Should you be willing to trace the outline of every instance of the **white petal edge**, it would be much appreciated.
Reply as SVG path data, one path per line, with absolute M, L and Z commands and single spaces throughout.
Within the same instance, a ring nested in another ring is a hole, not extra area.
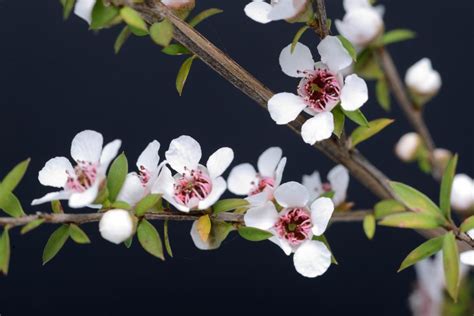
M 73 140 L 71 146 L 71 157 L 76 161 L 83 161 L 95 163 L 99 162 L 102 150 L 103 142 L 103 135 L 95 131 L 89 130 L 84 130 L 76 135 Z
M 217 202 L 222 195 L 225 191 L 227 187 L 226 182 L 223 177 L 218 177 L 213 180 L 212 186 L 212 190 L 208 196 L 206 198 L 199 202 L 198 207 L 201 211 L 208 208 Z
M 71 193 L 66 191 L 60 191 L 56 192 L 52 192 L 47 194 L 40 198 L 36 199 L 33 200 L 31 204 L 33 206 L 38 205 L 56 200 L 65 200 L 70 198 Z
M 248 163 L 244 163 L 236 166 L 231 170 L 227 182 L 229 191 L 237 195 L 247 195 L 251 191 L 253 187 L 252 182 L 256 181 L 257 173 L 255 169 L 252 165 Z
M 298 42 L 295 46 L 294 50 L 295 51 L 291 52 L 291 44 L 285 47 L 281 52 L 279 57 L 279 61 L 282 71 L 288 76 L 297 78 L 304 77 L 304 71 L 313 71 L 315 63 L 312 56 L 310 49 L 305 45 Z
M 70 162 L 67 158 L 63 157 L 55 157 L 46 162 L 45 166 L 39 171 L 38 178 L 40 183 L 45 186 L 49 186 L 53 187 L 60 188 L 64 187 L 66 183 L 68 178 L 68 174 L 74 174 L 74 170 Z
M 99 189 L 99 185 L 100 185 L 99 181 L 95 181 L 92 186 L 83 192 L 77 193 L 72 193 L 69 199 L 69 207 L 74 208 L 80 208 L 85 207 L 93 203 L 96 199 L 98 195 Z
M 368 88 L 366 82 L 355 74 L 351 74 L 345 78 L 345 83 L 341 91 L 340 99 L 342 108 L 347 111 L 354 111 L 360 108 L 368 99 Z
M 280 161 L 282 156 L 282 149 L 278 147 L 271 147 L 266 150 L 259 156 L 257 165 L 258 167 L 259 174 L 266 177 L 274 177 L 275 175 L 276 168 Z
M 274 226 L 278 219 L 278 213 L 273 203 L 269 201 L 264 204 L 260 206 L 250 208 L 244 216 L 244 222 L 247 227 L 252 227 L 264 230 L 268 230 Z
M 193 138 L 186 135 L 181 136 L 172 140 L 170 144 L 169 149 L 165 152 L 166 159 L 172 168 L 176 171 L 183 174 L 186 168 L 195 170 L 197 167 L 202 155 L 201 147 L 199 143 Z
M 283 207 L 306 207 L 309 199 L 309 194 L 307 189 L 301 184 L 297 182 L 291 181 L 292 182 L 287 182 L 279 186 L 274 192 L 274 196 L 277 202 Z
M 301 134 L 304 141 L 305 142 L 313 146 L 316 142 L 330 138 L 334 130 L 334 120 L 333 116 L 331 112 L 322 112 L 307 120 L 303 125 L 301 130 Z
M 91 23 L 93 9 L 96 2 L 96 0 L 77 0 L 77 1 L 74 8 L 74 12 L 76 15 L 84 20 L 89 24 Z
M 275 173 L 275 188 L 279 186 L 281 183 L 283 175 L 284 170 L 286 165 L 287 159 L 286 157 L 283 157 L 277 166 Z
M 345 201 L 350 179 L 348 170 L 342 165 L 337 165 L 329 172 L 327 177 L 333 191 L 334 195 L 332 199 L 335 205 L 339 205 Z
M 466 265 L 474 266 L 474 250 L 469 250 L 471 251 L 462 252 L 460 255 L 460 259 L 461 263 L 465 264 Z
M 331 71 L 336 73 L 352 64 L 352 58 L 344 47 L 339 39 L 335 36 L 327 36 L 318 44 L 317 49 L 321 57 L 321 61 L 328 66 Z
M 234 158 L 234 153 L 232 149 L 227 147 L 222 147 L 212 154 L 208 159 L 206 164 L 209 174 L 211 178 L 216 178 L 222 175 L 232 162 Z
M 325 273 L 328 269 L 331 263 L 331 253 L 328 249 L 325 244 L 319 241 L 309 240 L 303 243 L 296 251 L 293 257 L 293 259 L 296 271 L 302 275 L 309 278 L 313 278 L 321 275 Z
M 332 215 L 334 211 L 334 204 L 330 198 L 322 197 L 315 200 L 311 205 L 311 218 L 313 226 L 312 229 L 313 234 L 317 236 L 321 236 L 325 231 Z
M 265 24 L 271 22 L 271 21 L 268 15 L 272 9 L 272 5 L 266 2 L 262 1 L 253 1 L 251 2 L 245 6 L 244 11 L 247 16 L 253 20 L 260 23 Z
M 161 194 L 165 196 L 173 196 L 174 190 L 174 184 L 175 182 L 170 170 L 168 167 L 164 166 L 161 170 L 161 171 L 157 179 L 151 188 L 151 192 L 154 193 Z
M 105 174 L 108 168 L 108 167 L 114 158 L 116 157 L 121 146 L 121 140 L 114 140 L 106 145 L 103 149 L 101 155 L 100 161 L 100 165 L 101 171 Z
M 289 243 L 285 240 L 274 236 L 273 238 L 272 236 L 269 240 L 279 246 L 284 252 L 288 257 L 292 252 L 293 250 Z
M 160 144 L 157 140 L 153 140 L 153 141 L 149 143 L 142 153 L 140 155 L 137 161 L 136 166 L 140 171 L 142 166 L 143 167 L 147 170 L 151 172 L 153 172 L 157 170 L 160 159 L 159 154 Z
M 273 95 L 268 102 L 268 108 L 271 117 L 277 124 L 282 125 L 286 124 L 296 119 L 301 112 L 306 108 L 306 105 L 301 97 L 291 93 L 284 92 Z
M 132 206 L 136 205 L 146 194 L 145 190 L 140 179 L 136 173 L 129 173 L 126 178 L 124 183 L 117 197 L 117 200 L 126 202 Z

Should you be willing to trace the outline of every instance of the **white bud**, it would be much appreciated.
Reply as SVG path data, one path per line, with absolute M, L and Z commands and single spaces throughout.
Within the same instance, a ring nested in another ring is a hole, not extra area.
M 433 152 L 433 157 L 436 164 L 443 172 L 452 156 L 452 154 L 449 150 L 441 148 L 436 148 Z
M 441 76 L 437 71 L 433 69 L 430 59 L 424 58 L 419 61 L 410 67 L 407 72 L 405 78 L 405 82 L 409 89 L 411 93 L 417 100 L 421 105 L 427 101 L 436 94 L 439 90 L 442 84 Z
M 474 250 L 471 250 L 463 252 L 460 255 L 460 260 L 462 264 L 467 265 L 474 266 Z
M 194 9 L 195 5 L 195 0 L 162 0 L 161 2 L 168 7 L 173 10 L 180 11 L 188 11 Z
M 384 29 L 384 25 L 383 20 L 379 12 L 374 8 L 370 6 L 366 7 L 359 7 L 351 10 L 346 13 L 342 20 L 336 20 L 335 23 L 337 30 L 354 45 L 361 48 L 366 46 L 370 43 L 377 39 L 379 35 L 381 35 Z
M 467 211 L 471 210 L 474 206 L 474 181 L 470 177 L 465 174 L 459 174 L 454 177 L 452 188 L 451 197 L 451 204 L 453 208 L 459 211 Z
M 99 230 L 103 238 L 113 243 L 118 244 L 122 243 L 134 234 L 135 228 L 135 222 L 133 217 L 128 211 L 120 209 L 115 209 L 106 212 L 102 217 L 99 223 Z
M 413 133 L 408 133 L 402 136 L 395 146 L 395 152 L 398 157 L 403 161 L 408 162 L 412 161 L 416 158 L 417 152 L 421 143 L 421 139 L 417 133 L 411 132 Z

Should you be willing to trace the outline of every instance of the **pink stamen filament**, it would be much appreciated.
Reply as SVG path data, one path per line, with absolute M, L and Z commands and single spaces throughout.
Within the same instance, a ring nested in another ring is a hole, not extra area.
M 200 170 L 186 170 L 184 174 L 180 178 L 176 180 L 174 187 L 175 194 L 175 198 L 184 205 L 188 205 L 190 201 L 196 199 L 200 201 L 205 199 L 209 195 L 212 190 L 212 183 L 210 177 L 206 174 Z
M 253 195 L 263 192 L 266 188 L 269 188 L 274 189 L 275 185 L 275 181 L 273 177 L 268 177 L 258 176 L 256 182 L 251 183 L 253 187 L 250 193 L 249 194 L 250 196 Z
M 70 174 L 68 171 L 68 178 L 66 184 L 66 188 L 72 191 L 77 192 L 83 192 L 92 186 L 96 180 L 97 176 L 97 165 L 90 162 L 82 161 L 77 161 L 77 165 L 74 168 L 74 174 Z
M 315 70 L 302 72 L 306 75 L 301 81 L 298 87 L 298 93 L 300 97 L 302 97 L 307 106 L 317 112 L 329 111 L 339 102 L 341 87 L 336 75 L 330 72 L 326 69 L 317 69 Z
M 297 245 L 310 238 L 312 225 L 311 218 L 309 212 L 304 208 L 292 208 L 283 212 L 275 225 L 276 233 L 282 238 L 286 240 L 292 245 Z

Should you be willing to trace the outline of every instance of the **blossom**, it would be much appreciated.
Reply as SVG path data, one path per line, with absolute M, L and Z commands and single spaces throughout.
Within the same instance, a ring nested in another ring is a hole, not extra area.
M 237 195 L 247 195 L 249 198 L 249 202 L 253 205 L 263 203 L 273 198 L 273 192 L 281 183 L 283 173 L 286 163 L 286 157 L 282 157 L 282 150 L 278 147 L 271 147 L 264 151 L 260 156 L 257 163 L 258 173 L 251 164 L 246 163 L 235 166 L 231 171 L 228 178 L 228 187 L 229 191 Z
M 271 232 L 274 236 L 269 239 L 282 248 L 286 255 L 294 254 L 293 259 L 296 270 L 305 277 L 314 277 L 324 274 L 331 264 L 331 253 L 325 244 L 316 240 L 312 240 L 313 236 L 321 236 L 326 229 L 334 209 L 334 205 L 331 199 L 323 197 L 316 200 L 308 207 L 309 197 L 309 192 L 304 186 L 296 182 L 287 182 L 278 187 L 274 193 L 275 201 L 283 208 L 279 213 L 272 202 L 267 202 L 263 205 L 250 208 L 244 216 L 245 225 L 249 227 L 253 227 Z
M 397 143 L 395 147 L 395 152 L 397 156 L 403 161 L 408 162 L 415 160 L 417 156 L 417 153 L 422 143 L 420 136 L 416 133 L 412 132 L 403 135 Z
M 66 157 L 57 157 L 50 159 L 39 173 L 38 178 L 42 185 L 59 188 L 63 188 L 63 190 L 46 194 L 45 196 L 32 202 L 32 206 L 55 200 L 69 200 L 69 206 L 73 208 L 78 208 L 87 206 L 93 203 L 96 199 L 98 195 L 100 187 L 106 179 L 106 172 L 110 163 L 117 154 L 121 144 L 121 140 L 114 140 L 103 147 L 103 137 L 100 133 L 90 130 L 86 130 L 77 134 L 72 141 L 71 150 L 71 156 L 77 164 L 74 168 Z
M 283 20 L 293 20 L 304 14 L 307 9 L 310 8 L 308 0 L 270 0 L 270 3 L 263 0 L 254 0 L 245 6 L 244 11 L 248 17 L 257 22 L 265 24 L 272 21 Z
M 306 188 L 310 195 L 310 201 L 311 201 L 319 197 L 325 193 L 330 192 L 334 193 L 332 200 L 335 206 L 341 205 L 346 199 L 347 191 L 349 183 L 349 172 L 345 167 L 341 165 L 337 165 L 329 172 L 327 176 L 328 182 L 322 183 L 319 172 L 315 171 L 310 175 L 303 175 L 302 183 Z
M 148 144 L 148 145 L 138 158 L 136 165 L 138 169 L 138 172 L 132 172 L 128 174 L 124 183 L 117 197 L 117 200 L 126 202 L 132 206 L 139 202 L 143 198 L 151 192 L 151 189 L 158 176 L 160 168 L 159 163 L 160 159 L 158 153 L 161 144 L 155 140 Z
M 354 45 L 358 48 L 363 48 L 373 41 L 383 32 L 384 26 L 383 20 L 382 18 L 384 10 L 382 6 L 373 7 L 369 2 L 369 0 L 345 0 L 343 2 L 346 13 L 342 20 L 335 20 L 335 24 L 338 31 Z
M 453 208 L 459 211 L 469 211 L 474 209 L 474 180 L 465 174 L 456 174 L 453 180 L 451 195 L 451 204 Z
M 429 98 L 435 95 L 439 90 L 441 88 L 442 82 L 440 74 L 432 68 L 431 60 L 427 58 L 423 58 L 410 67 L 407 71 L 405 78 L 405 82 L 409 89 L 412 94 L 419 97 L 423 97 Z
M 198 142 L 189 136 L 184 135 L 173 140 L 165 154 L 167 162 L 176 173 L 173 177 L 171 171 L 167 166 L 163 167 L 157 180 L 152 188 L 152 193 L 157 193 L 162 194 L 164 199 L 183 212 L 188 212 L 192 209 L 197 209 L 201 210 L 206 209 L 213 205 L 220 197 L 226 189 L 226 182 L 221 175 L 225 171 L 232 161 L 234 156 L 232 149 L 225 147 L 219 149 L 210 156 L 205 166 L 199 164 L 202 155 L 201 148 Z
M 102 237 L 108 241 L 116 244 L 120 244 L 129 238 L 134 234 L 135 230 L 135 221 L 131 214 L 128 211 L 120 209 L 114 209 L 108 211 L 104 213 L 99 223 L 99 230 Z
M 297 43 L 293 52 L 290 45 L 283 49 L 280 55 L 279 61 L 283 72 L 289 76 L 302 78 L 297 89 L 297 95 L 286 92 L 275 94 L 268 102 L 268 109 L 273 120 L 278 124 L 286 124 L 296 119 L 303 110 L 313 116 L 303 124 L 301 132 L 304 142 L 311 144 L 329 138 L 334 130 L 334 121 L 331 110 L 340 103 L 343 109 L 347 111 L 353 111 L 359 109 L 368 99 L 368 90 L 365 81 L 354 74 L 348 75 L 344 80 L 341 71 L 352 63 L 352 59 L 338 38 L 333 36 L 326 36 L 317 47 L 322 61 L 315 64 L 309 48 L 301 43 Z

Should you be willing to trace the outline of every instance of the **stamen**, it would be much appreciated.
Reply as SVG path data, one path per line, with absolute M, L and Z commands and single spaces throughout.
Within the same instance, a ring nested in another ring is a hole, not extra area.
M 339 102 L 341 87 L 336 75 L 325 69 L 317 69 L 313 71 L 303 71 L 305 76 L 301 81 L 298 87 L 298 93 L 300 97 L 302 97 L 307 106 L 316 112 L 329 111 Z
M 304 208 L 294 208 L 284 211 L 275 225 L 275 228 L 278 235 L 288 241 L 293 246 L 297 245 L 310 238 L 311 234 L 311 230 L 312 226 L 311 219 L 309 212 Z
M 212 184 L 211 180 L 208 175 L 200 170 L 190 170 L 185 167 L 185 171 L 181 178 L 177 179 L 174 188 L 175 193 L 174 194 L 175 198 L 181 203 L 187 206 L 191 201 L 196 200 L 200 201 L 205 199 L 209 195 L 212 190 Z

